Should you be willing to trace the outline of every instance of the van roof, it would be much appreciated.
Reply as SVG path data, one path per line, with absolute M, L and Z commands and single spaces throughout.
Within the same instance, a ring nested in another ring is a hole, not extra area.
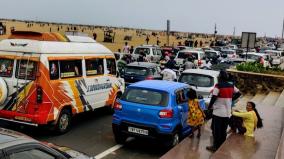
M 112 54 L 112 53 L 109 49 L 102 45 L 94 41 L 92 43 L 90 40 L 87 42 L 78 42 L 76 41 L 83 40 L 87 40 L 84 38 L 74 38 L 72 39 L 76 42 L 64 41 L 43 41 L 27 39 L 7 39 L 0 41 L 0 51 L 15 52 L 21 52 L 47 54 L 54 54 L 58 53 L 65 54 L 72 54 L 81 53 L 88 54 L 103 53 Z

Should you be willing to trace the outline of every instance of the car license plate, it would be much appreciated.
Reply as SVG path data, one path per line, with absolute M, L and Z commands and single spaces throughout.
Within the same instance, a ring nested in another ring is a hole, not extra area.
M 128 127 L 128 131 L 133 133 L 145 135 L 148 135 L 148 130 L 131 127 Z

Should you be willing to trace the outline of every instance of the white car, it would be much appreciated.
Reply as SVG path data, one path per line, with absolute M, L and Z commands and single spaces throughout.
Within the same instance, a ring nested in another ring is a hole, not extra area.
M 202 66 L 206 63 L 205 58 L 205 53 L 202 51 L 198 51 L 190 49 L 185 49 L 187 50 L 182 50 L 178 52 L 175 58 L 175 60 L 178 66 L 179 64 L 180 66 L 184 64 L 185 60 L 188 60 L 186 59 L 190 56 L 193 56 L 195 60 L 194 61 L 195 65 L 199 67 L 204 67 Z
M 149 62 L 157 62 L 161 59 L 162 53 L 161 49 L 157 46 L 153 45 L 141 45 L 143 46 L 139 46 L 134 49 L 133 54 L 132 54 L 134 59 L 137 60 L 139 56 L 140 53 L 143 52 L 146 54 L 146 57 Z
M 284 52 L 280 51 L 272 50 L 265 50 L 264 52 L 265 54 L 269 54 L 271 56 L 272 60 L 272 65 L 281 65 L 279 64 L 283 63 L 284 59 Z
M 265 67 L 269 67 L 271 66 L 269 61 L 271 60 L 271 56 L 269 54 L 259 53 L 251 52 L 246 53 L 240 54 L 240 57 L 244 59 L 248 59 L 252 60 L 257 61 L 261 58 L 263 58 L 264 61 L 263 66 Z M 246 56 L 247 54 L 247 58 Z
M 211 94 L 214 87 L 218 82 L 219 71 L 208 70 L 198 69 L 188 69 L 184 71 L 183 71 L 178 81 L 180 82 L 189 84 L 194 90 L 196 90 L 198 95 L 203 97 L 203 100 L 204 98 L 206 104 L 209 104 L 211 98 Z

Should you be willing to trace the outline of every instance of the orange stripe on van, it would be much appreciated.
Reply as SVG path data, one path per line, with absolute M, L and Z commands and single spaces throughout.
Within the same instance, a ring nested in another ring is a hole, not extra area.
M 15 59 L 16 56 L 10 55 L 0 55 L 0 58 L 9 59 Z
M 114 59 L 116 57 L 112 56 L 104 56 L 108 59 Z
M 19 56 L 14 59 L 21 60 L 26 60 L 35 61 L 39 61 L 39 57 L 35 57 L 23 56 Z
M 84 58 L 81 56 L 62 56 L 58 57 L 48 57 L 48 60 L 81 60 Z
M 84 59 L 88 59 L 89 60 L 94 59 L 105 58 L 107 56 L 85 56 Z

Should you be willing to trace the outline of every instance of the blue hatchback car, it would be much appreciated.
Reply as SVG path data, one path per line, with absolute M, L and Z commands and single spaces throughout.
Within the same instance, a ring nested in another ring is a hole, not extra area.
M 112 127 L 116 142 L 121 144 L 124 143 L 129 136 L 157 139 L 164 142 L 166 145 L 171 147 L 177 145 L 181 139 L 183 137 L 191 132 L 191 127 L 187 124 L 188 100 L 186 95 L 189 90 L 189 85 L 182 83 L 157 80 L 146 80 L 135 83 L 129 86 L 121 97 L 121 99 L 117 101 L 114 107 L 115 111 L 113 115 Z

